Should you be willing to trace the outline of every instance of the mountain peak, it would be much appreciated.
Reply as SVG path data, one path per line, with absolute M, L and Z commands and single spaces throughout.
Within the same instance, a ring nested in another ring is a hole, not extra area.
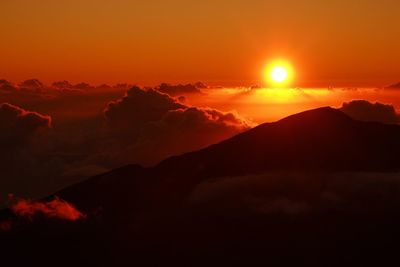
M 304 123 L 308 122 L 313 123 L 330 123 L 345 122 L 349 122 L 354 121 L 350 117 L 341 111 L 337 109 L 330 107 L 322 107 L 315 109 L 309 110 L 292 115 L 282 119 L 277 122 L 280 123 L 291 122 Z
M 400 168 L 396 154 L 390 152 L 400 148 L 400 126 L 358 121 L 351 118 L 339 110 L 329 107 L 323 107 L 292 115 L 276 122 L 262 124 L 252 129 L 220 143 L 198 151 L 166 159 L 155 168 L 167 171 L 182 169 L 187 173 L 195 172 L 204 177 L 245 174 L 267 171 L 298 170 L 311 170 L 315 171 L 330 170 L 340 171 L 391 170 Z

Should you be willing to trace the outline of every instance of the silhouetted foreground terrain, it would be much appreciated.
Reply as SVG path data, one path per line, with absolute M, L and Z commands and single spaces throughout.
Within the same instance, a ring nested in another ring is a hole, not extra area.
M 398 154 L 400 150 L 400 126 L 353 120 L 340 111 L 330 108 L 320 108 L 291 116 L 277 122 L 264 124 L 220 143 L 198 151 L 170 158 L 151 168 L 145 168 L 135 165 L 127 166 L 93 178 L 54 194 L 73 204 L 87 216 L 83 219 L 69 222 L 37 216 L 30 220 L 18 218 L 9 211 L 3 211 L 1 218 L 13 221 L 13 228 L 0 235 L 3 262 L 60 266 L 106 265 L 159 266 L 249 266 L 253 265 L 274 266 L 384 266 L 398 262 L 397 258 L 400 234 L 400 166 Z

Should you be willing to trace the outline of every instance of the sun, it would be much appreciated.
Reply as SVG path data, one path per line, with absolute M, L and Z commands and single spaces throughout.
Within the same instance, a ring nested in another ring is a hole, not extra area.
M 286 80 L 288 76 L 288 72 L 284 67 L 278 66 L 273 68 L 270 75 L 272 80 L 277 83 L 281 83 L 285 81 Z
M 264 73 L 264 79 L 266 83 L 270 86 L 277 87 L 285 87 L 290 86 L 294 78 L 294 73 L 292 65 L 287 61 L 285 60 L 274 60 L 265 68 Z

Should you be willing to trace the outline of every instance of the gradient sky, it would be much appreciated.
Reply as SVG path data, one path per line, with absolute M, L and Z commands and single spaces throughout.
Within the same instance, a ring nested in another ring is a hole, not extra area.
M 262 81 L 261 70 L 273 58 L 284 58 L 291 61 L 297 70 L 297 86 L 383 86 L 400 80 L 400 15 L 400 0 L 337 0 L 333 1 L 301 0 L 268 1 L 264 0 L 211 0 L 194 1 L 174 0 L 149 0 L 143 1 L 119 0 L 0 0 L 0 30 L 2 37 L 0 44 L 0 77 L 16 82 L 29 78 L 38 78 L 45 82 L 68 79 L 72 82 L 86 81 L 93 83 L 104 83 L 129 82 L 150 85 L 162 82 L 191 82 L 199 80 L 213 84 L 230 85 L 246 85 Z

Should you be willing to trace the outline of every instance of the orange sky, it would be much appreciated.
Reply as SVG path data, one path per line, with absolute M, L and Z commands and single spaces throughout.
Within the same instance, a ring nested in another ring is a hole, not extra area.
M 151 0 L 141 1 L 119 0 L 108 1 L 104 0 L 0 0 L 0 31 L 2 35 L 0 46 L 0 77 L 16 82 L 29 78 L 37 78 L 48 83 L 55 80 L 85 81 L 93 83 L 106 83 L 126 82 L 150 85 L 162 82 L 191 82 L 200 80 L 211 84 L 232 85 L 247 85 L 263 81 L 261 71 L 271 58 L 285 58 L 291 61 L 296 68 L 297 86 L 382 86 L 400 80 L 400 15 L 400 0 L 334 0 L 330 1 L 304 0 L 282 0 L 278 1 L 256 0 L 208 0 L 196 1 L 174 0 Z

